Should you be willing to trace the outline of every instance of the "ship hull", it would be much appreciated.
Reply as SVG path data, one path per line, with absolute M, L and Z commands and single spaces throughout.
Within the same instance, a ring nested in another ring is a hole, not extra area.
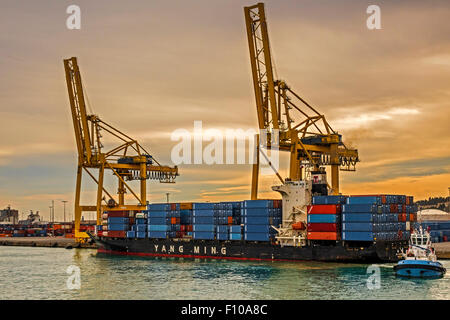
M 104 238 L 94 238 L 98 246 L 98 252 L 102 254 L 127 255 L 158 257 L 169 257 L 211 259 L 249 260 L 262 261 L 314 261 L 359 262 L 363 263 L 374 262 L 394 262 L 399 261 L 398 250 L 405 247 L 408 243 L 398 242 L 384 242 L 357 244 L 353 243 L 335 242 L 327 245 L 315 243 L 302 247 L 282 246 L 274 244 L 260 242 L 238 241 L 194 240 L 186 241 L 182 239 L 116 239 Z

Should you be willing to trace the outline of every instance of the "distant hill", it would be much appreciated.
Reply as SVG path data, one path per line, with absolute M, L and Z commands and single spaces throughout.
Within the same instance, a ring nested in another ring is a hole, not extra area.
M 419 207 L 419 209 L 436 209 L 441 210 L 446 212 L 450 212 L 449 204 L 450 200 L 450 197 L 431 197 L 427 200 L 422 200 L 416 201 L 416 203 Z

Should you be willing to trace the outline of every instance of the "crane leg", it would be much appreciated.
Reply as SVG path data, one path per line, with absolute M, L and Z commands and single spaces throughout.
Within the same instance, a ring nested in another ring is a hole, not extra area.
M 97 225 L 101 225 L 101 221 L 102 209 L 101 204 L 103 192 L 104 169 L 104 165 L 102 165 L 99 169 L 98 187 L 97 192 L 97 206 L 96 204 L 97 212 Z
M 78 242 L 78 238 L 80 238 L 80 231 L 79 233 L 80 227 L 80 223 L 81 219 L 82 211 L 80 204 L 81 183 L 82 181 L 82 172 L 83 168 L 79 165 L 77 169 L 76 191 L 75 196 L 75 207 L 74 211 L 75 227 L 75 237 Z
M 254 159 L 252 167 L 252 179 L 251 196 L 251 200 L 257 200 L 258 190 L 259 170 L 260 155 L 259 142 L 259 135 L 256 135 L 255 138 L 255 149 Z
M 146 190 L 147 174 L 146 163 L 141 163 L 140 166 L 140 189 L 141 193 L 140 197 L 141 201 L 141 205 L 146 205 Z

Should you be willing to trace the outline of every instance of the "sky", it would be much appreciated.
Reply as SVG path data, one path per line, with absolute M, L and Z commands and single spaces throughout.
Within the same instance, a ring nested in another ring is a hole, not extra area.
M 194 121 L 202 121 L 203 128 L 232 129 L 257 128 L 257 121 L 243 11 L 243 7 L 255 2 L 233 0 L 145 1 L 38 1 L 2 0 L 0 14 L 0 192 L 0 208 L 10 205 L 24 213 L 37 209 L 48 219 L 50 201 L 55 200 L 56 219 L 63 219 L 63 200 L 67 200 L 67 216 L 73 212 L 77 155 L 62 59 L 77 56 L 91 110 L 102 119 L 137 139 L 161 163 L 171 165 L 171 151 L 177 142 L 171 140 L 171 134 L 178 129 L 193 130 Z M 450 176 L 450 21 L 450 3 L 446 1 L 358 1 L 267 0 L 266 9 L 271 47 L 277 77 L 284 80 L 298 93 L 324 115 L 332 127 L 340 133 L 347 145 L 357 148 L 361 159 L 356 172 L 342 172 L 341 177 L 341 193 L 346 194 L 391 193 L 414 195 L 418 199 L 448 195 Z M 167 191 L 171 201 L 217 201 L 250 199 L 251 165 L 183 165 L 179 166 L 180 175 L 175 184 L 148 183 L 148 199 L 153 202 L 165 201 Z M 369 30 L 365 24 L 369 14 L 365 11 L 370 4 L 378 4 L 381 11 L 381 30 Z M 74 3 L 81 8 L 81 30 L 68 30 L 66 8 Z M 279 182 L 275 175 L 264 175 L 260 182 L 261 197 L 280 198 L 269 188 Z M 83 202 L 88 204 L 93 198 L 97 187 L 86 178 L 83 187 Z M 280 173 L 286 177 L 287 159 L 283 154 Z M 115 190 L 114 182 L 109 175 L 107 183 Z

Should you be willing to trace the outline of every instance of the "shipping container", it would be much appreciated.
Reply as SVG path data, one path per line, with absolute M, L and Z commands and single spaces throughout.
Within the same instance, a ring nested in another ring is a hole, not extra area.
M 308 232 L 308 235 L 307 233 L 308 240 L 340 240 L 340 234 L 336 232 Z
M 328 204 L 326 205 L 311 205 L 307 206 L 307 213 L 310 214 L 337 214 L 341 213 L 341 205 L 332 204 Z

